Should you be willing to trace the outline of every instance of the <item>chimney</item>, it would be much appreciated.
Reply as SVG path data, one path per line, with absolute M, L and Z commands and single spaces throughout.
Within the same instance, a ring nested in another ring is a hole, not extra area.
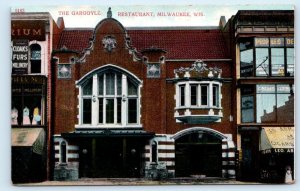
M 226 24 L 226 20 L 225 16 L 221 16 L 220 19 L 219 24 L 219 26 L 222 30 L 224 28 Z

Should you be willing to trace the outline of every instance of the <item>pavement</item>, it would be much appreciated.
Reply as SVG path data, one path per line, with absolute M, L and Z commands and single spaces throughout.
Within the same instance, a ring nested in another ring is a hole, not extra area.
M 173 178 L 166 180 L 150 180 L 138 178 L 82 178 L 75 181 L 47 181 L 38 183 L 34 183 L 18 184 L 15 186 L 76 186 L 74 185 L 92 186 L 134 186 L 169 185 L 235 185 L 262 184 L 257 182 L 244 182 L 231 179 L 215 178 Z

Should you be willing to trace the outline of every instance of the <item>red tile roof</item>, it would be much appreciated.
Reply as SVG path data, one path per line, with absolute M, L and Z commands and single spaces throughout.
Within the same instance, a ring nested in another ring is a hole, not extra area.
M 131 39 L 131 43 L 133 47 L 137 48 L 138 51 L 142 51 L 144 49 L 152 47 L 161 48 L 167 51 L 167 59 L 223 59 L 228 58 L 224 39 L 222 33 L 219 29 L 187 29 L 179 30 L 169 29 L 163 30 L 161 29 L 149 30 L 130 29 L 127 31 Z M 90 37 L 92 37 L 93 31 L 92 29 L 76 29 L 72 30 L 68 29 L 63 31 L 58 48 L 65 46 L 70 50 L 81 51 L 88 47 L 89 43 L 88 42 Z
M 86 48 L 90 47 L 89 46 L 89 37 L 90 39 L 93 35 L 93 29 L 67 29 L 62 32 L 58 46 L 59 49 L 65 46 L 67 49 L 76 51 L 80 52 Z

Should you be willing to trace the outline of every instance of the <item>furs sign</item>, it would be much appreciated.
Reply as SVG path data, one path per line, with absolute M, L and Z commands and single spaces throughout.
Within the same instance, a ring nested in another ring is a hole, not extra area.
M 11 24 L 11 38 L 12 40 L 17 39 L 26 39 L 30 41 L 33 40 L 41 41 L 45 41 L 45 30 L 46 22 L 42 20 L 29 21 L 23 20 L 25 21 L 12 21 Z
M 23 74 L 28 72 L 28 40 L 13 40 L 12 53 L 12 73 L 15 74 Z

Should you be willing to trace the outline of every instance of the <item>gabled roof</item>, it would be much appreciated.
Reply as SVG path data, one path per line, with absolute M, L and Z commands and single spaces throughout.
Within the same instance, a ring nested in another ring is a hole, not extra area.
M 136 28 L 132 29 L 128 29 L 127 32 L 131 40 L 132 47 L 134 47 L 140 52 L 145 49 L 153 47 L 162 49 L 167 51 L 166 59 L 223 59 L 228 58 L 228 54 L 226 50 L 225 42 L 220 29 L 212 28 L 214 29 L 206 28 L 202 29 L 188 28 L 158 28 L 154 29 L 150 28 Z M 89 40 L 93 35 L 93 29 L 65 29 L 62 33 L 58 48 L 65 47 L 70 50 L 74 50 L 80 52 L 89 46 Z

